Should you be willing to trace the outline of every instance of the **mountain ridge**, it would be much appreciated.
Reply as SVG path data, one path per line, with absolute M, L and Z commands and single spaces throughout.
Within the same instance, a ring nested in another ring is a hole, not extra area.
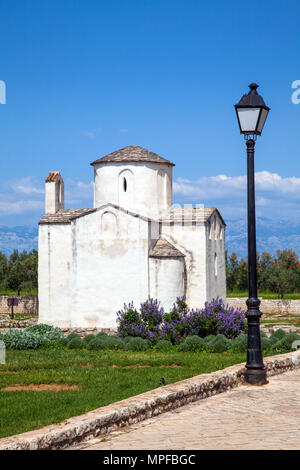
M 297 252 L 300 258 L 300 219 L 293 219 L 289 221 L 283 220 L 276 220 L 259 217 L 257 217 L 256 225 L 257 229 L 257 250 L 259 253 L 266 251 L 272 254 L 276 254 L 277 249 L 285 249 L 290 248 Z M 9 256 L 14 249 L 30 251 L 32 249 L 38 249 L 38 226 L 23 225 L 11 227 L 0 225 L 0 250 Z M 226 235 L 226 248 L 229 253 L 236 252 L 239 257 L 247 257 L 247 219 L 227 220 Z

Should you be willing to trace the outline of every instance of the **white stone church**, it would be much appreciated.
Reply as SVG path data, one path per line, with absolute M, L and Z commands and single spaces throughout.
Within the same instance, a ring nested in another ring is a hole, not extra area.
M 61 327 L 116 328 L 116 312 L 126 303 L 133 301 L 137 307 L 148 298 L 158 298 L 166 311 L 170 310 L 177 297 L 185 295 L 190 308 L 201 308 L 205 301 L 218 296 L 226 298 L 225 264 L 225 224 L 217 208 L 172 208 L 172 172 L 174 164 L 154 153 L 138 146 L 128 146 L 90 163 L 94 169 L 94 207 L 85 209 L 64 209 L 64 183 L 59 171 L 51 171 L 46 179 L 45 214 L 39 222 L 39 321 Z

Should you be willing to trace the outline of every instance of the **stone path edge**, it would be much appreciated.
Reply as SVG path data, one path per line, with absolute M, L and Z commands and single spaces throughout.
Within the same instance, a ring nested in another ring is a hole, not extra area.
M 70 418 L 57 425 L 51 425 L 35 430 L 6 438 L 0 439 L 0 450 L 58 450 L 94 437 L 104 435 L 119 428 L 133 424 L 185 405 L 229 390 L 243 384 L 245 365 L 240 364 L 207 374 L 203 374 L 155 389 L 127 399 L 94 410 L 82 415 Z M 264 358 L 268 376 L 280 374 L 300 367 L 300 351 Z

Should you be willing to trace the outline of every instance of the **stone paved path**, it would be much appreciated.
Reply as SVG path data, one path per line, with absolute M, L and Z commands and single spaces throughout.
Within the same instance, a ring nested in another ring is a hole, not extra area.
M 245 386 L 191 404 L 112 433 L 106 436 L 94 439 L 84 443 L 74 448 L 89 450 L 112 450 L 137 449 L 154 450 L 223 449 L 300 449 L 300 370 L 269 378 L 269 384 L 261 387 Z

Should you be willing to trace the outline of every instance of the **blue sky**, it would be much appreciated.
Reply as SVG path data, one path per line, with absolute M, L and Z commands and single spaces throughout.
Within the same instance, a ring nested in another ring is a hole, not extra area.
M 176 163 L 174 171 L 174 201 L 178 203 L 203 203 L 207 206 L 217 206 L 227 220 L 246 216 L 246 162 L 244 141 L 239 134 L 233 106 L 253 81 L 260 84 L 260 92 L 271 109 L 263 134 L 256 146 L 257 196 L 257 215 L 278 218 L 300 218 L 300 177 L 299 162 L 300 106 L 292 103 L 292 82 L 300 78 L 299 41 L 299 23 L 300 5 L 297 0 L 226 0 L 204 1 L 194 0 L 29 0 L 0 0 L 0 79 L 6 83 L 6 104 L 0 104 L 0 225 L 36 224 L 43 212 L 44 180 L 50 170 L 61 170 L 66 184 L 66 207 L 90 207 L 92 203 L 92 169 L 88 164 L 99 157 L 130 144 L 141 145 Z

